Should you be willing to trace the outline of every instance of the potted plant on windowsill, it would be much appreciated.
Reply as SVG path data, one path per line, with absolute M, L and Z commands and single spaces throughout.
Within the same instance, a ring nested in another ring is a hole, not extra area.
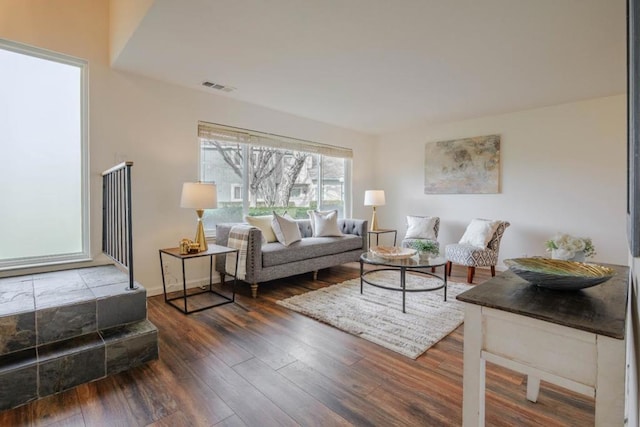
M 435 257 L 439 255 L 439 249 L 438 244 L 434 242 L 429 240 L 417 240 L 411 243 L 411 247 L 417 250 L 420 256 L 424 256 Z

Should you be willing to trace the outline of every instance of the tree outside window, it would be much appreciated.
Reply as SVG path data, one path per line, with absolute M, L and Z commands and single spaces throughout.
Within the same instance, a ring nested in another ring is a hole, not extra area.
M 212 231 L 217 223 L 228 222 L 241 222 L 244 215 L 266 215 L 275 211 L 281 214 L 285 212 L 295 218 L 308 218 L 307 211 L 311 209 L 338 209 L 340 216 L 344 216 L 345 208 L 345 182 L 349 160 L 342 158 L 332 157 L 301 150 L 286 149 L 254 144 L 234 143 L 208 138 L 201 138 L 201 180 L 207 182 L 216 182 L 218 190 L 218 209 L 206 211 L 204 218 L 205 229 Z

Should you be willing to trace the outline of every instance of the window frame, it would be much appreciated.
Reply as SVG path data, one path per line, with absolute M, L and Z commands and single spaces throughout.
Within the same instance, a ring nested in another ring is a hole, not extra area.
M 88 102 L 88 82 L 89 76 L 88 61 L 75 57 L 41 48 L 0 38 L 0 49 L 45 60 L 76 67 L 80 70 L 80 109 L 80 127 L 79 131 L 80 139 L 80 184 L 81 234 L 81 248 L 80 252 L 61 254 L 6 259 L 0 259 L 0 271 L 88 261 L 92 261 L 91 252 L 90 223 L 89 164 Z
M 323 173 L 322 164 L 325 157 L 340 158 L 344 161 L 344 197 L 343 218 L 351 218 L 352 212 L 352 197 L 351 193 L 352 183 L 352 168 L 353 162 L 351 149 L 323 144 L 255 131 L 200 121 L 198 124 L 199 128 L 197 140 L 198 156 L 198 175 L 201 180 L 204 178 L 202 140 L 213 140 L 214 138 L 202 135 L 202 127 L 219 130 L 225 133 L 236 133 L 238 138 L 248 138 L 245 140 L 233 142 L 240 143 L 244 152 L 242 169 L 249 170 L 249 157 L 247 153 L 250 146 L 261 146 L 307 152 L 311 155 L 318 157 L 318 181 L 316 185 L 316 193 L 318 194 L 317 209 L 322 210 Z M 249 214 L 249 179 L 242 179 L 242 216 Z M 215 238 L 215 229 L 205 227 L 205 236 Z M 284 143 L 283 147 L 259 143 L 267 139 L 272 143 Z M 256 135 L 258 142 L 250 142 L 249 138 Z M 231 142 L 221 138 L 220 142 Z

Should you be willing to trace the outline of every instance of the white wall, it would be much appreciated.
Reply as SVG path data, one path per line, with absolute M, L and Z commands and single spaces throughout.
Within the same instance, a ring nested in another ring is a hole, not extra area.
M 566 232 L 574 235 L 591 237 L 597 250 L 595 260 L 626 265 L 628 260 L 625 223 L 626 201 L 626 97 L 621 95 L 544 108 L 431 126 L 420 126 L 403 132 L 380 136 L 377 147 L 376 185 L 386 191 L 387 205 L 378 209 L 380 227 L 397 227 L 402 236 L 405 230 L 404 219 L 407 214 L 440 216 L 441 220 L 440 246 L 459 240 L 471 218 L 477 217 L 509 220 L 511 224 L 501 243 L 500 260 L 525 255 L 544 255 L 544 242 L 557 232 Z M 501 134 L 501 190 L 499 194 L 481 195 L 425 195 L 423 191 L 424 177 L 424 146 L 427 142 L 485 135 Z
M 197 121 L 202 120 L 352 148 L 354 152 L 353 171 L 353 194 L 357 195 L 353 208 L 353 217 L 366 217 L 369 213 L 358 201 L 374 177 L 370 165 L 374 160 L 371 148 L 374 140 L 369 136 L 200 91 L 185 88 L 109 69 L 108 28 L 109 4 L 107 0 L 14 1 L 0 0 L 0 37 L 88 59 L 90 78 L 90 144 L 92 253 L 99 258 L 101 233 L 101 188 L 100 173 L 122 160 L 133 160 L 134 257 L 135 277 L 152 295 L 162 291 L 158 249 L 177 245 L 180 239 L 195 234 L 196 217 L 194 211 L 179 208 L 179 200 L 182 182 L 198 180 Z

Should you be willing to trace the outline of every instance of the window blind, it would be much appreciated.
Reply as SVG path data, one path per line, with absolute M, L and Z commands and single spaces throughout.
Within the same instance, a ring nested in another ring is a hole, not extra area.
M 302 151 L 334 157 L 351 159 L 354 153 L 351 149 L 303 140 L 272 134 L 238 128 L 205 122 L 200 121 L 198 124 L 198 137 L 206 139 L 210 139 L 224 142 L 241 144 L 267 146 L 272 148 L 285 149 L 296 151 Z

